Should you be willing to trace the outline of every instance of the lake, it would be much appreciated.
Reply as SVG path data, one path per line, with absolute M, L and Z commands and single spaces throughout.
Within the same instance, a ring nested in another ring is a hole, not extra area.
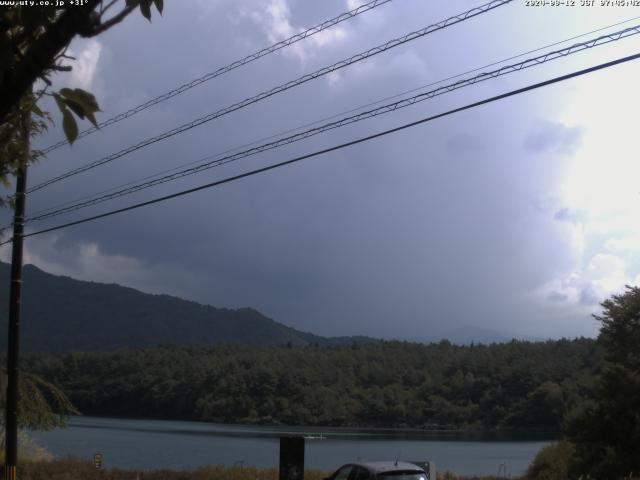
M 57 457 L 71 456 L 91 459 L 96 452 L 103 454 L 103 467 L 146 469 L 192 469 L 209 464 L 256 466 L 261 468 L 278 466 L 280 436 L 309 434 L 326 436 L 325 440 L 306 440 L 305 467 L 331 471 L 342 464 L 358 460 L 429 460 L 435 462 L 437 470 L 450 470 L 460 474 L 496 475 L 499 469 L 509 475 L 521 475 L 539 450 L 552 441 L 549 437 L 451 432 L 429 432 L 413 430 L 363 429 L 320 427 L 273 427 L 215 424 L 197 422 L 83 417 L 72 417 L 67 428 L 46 432 L 31 432 L 30 436 Z

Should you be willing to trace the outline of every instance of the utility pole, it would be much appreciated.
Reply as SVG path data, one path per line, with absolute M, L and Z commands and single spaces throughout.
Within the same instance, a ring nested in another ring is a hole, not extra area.
M 30 113 L 26 112 L 23 118 L 23 131 L 24 153 L 17 168 L 16 177 L 16 186 L 12 244 L 11 282 L 10 287 L 8 338 L 7 371 L 7 388 L 5 428 L 5 480 L 16 480 L 17 450 L 18 375 L 19 343 L 19 333 L 21 298 L 23 249 L 24 218 L 25 212 L 25 197 L 27 174 L 27 167 L 30 149 L 29 135 L 30 131 Z

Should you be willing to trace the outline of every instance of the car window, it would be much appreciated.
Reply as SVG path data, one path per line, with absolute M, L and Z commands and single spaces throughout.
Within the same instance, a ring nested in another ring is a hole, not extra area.
M 355 467 L 355 470 L 353 474 L 350 479 L 351 480 L 370 480 L 372 477 L 369 471 L 364 468 L 360 467 Z
M 348 480 L 350 474 L 354 467 L 352 466 L 345 466 L 338 470 L 335 475 L 334 474 L 333 480 Z

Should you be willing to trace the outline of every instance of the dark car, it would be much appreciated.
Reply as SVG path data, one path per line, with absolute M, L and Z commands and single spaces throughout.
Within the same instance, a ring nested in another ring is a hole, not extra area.
M 370 462 L 347 464 L 341 467 L 332 475 L 324 480 L 377 480 L 381 479 L 392 480 L 430 480 L 427 472 L 422 468 L 416 464 L 407 462 L 395 461 L 389 461 L 387 462 Z

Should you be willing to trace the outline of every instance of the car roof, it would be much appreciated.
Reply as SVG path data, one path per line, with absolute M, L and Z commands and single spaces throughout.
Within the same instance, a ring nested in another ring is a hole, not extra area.
M 378 461 L 374 462 L 359 462 L 352 464 L 363 467 L 375 473 L 383 473 L 397 471 L 412 471 L 425 472 L 422 468 L 415 464 L 402 461 Z

